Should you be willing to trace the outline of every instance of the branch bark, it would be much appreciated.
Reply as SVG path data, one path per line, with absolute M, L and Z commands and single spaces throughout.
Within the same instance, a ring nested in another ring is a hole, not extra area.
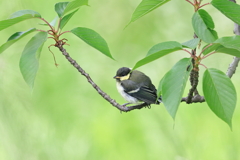
M 56 47 L 60 50 L 65 57 L 74 67 L 75 68 L 83 75 L 96 91 L 106 100 L 112 105 L 121 111 L 126 112 L 128 112 L 132 110 L 144 108 L 142 107 L 148 107 L 149 105 L 145 103 L 140 104 L 132 106 L 130 106 L 126 107 L 125 105 L 121 105 L 118 103 L 108 95 L 99 88 L 94 82 L 91 78 L 88 73 L 86 73 L 74 59 L 72 59 L 65 49 L 63 47 L 63 43 L 64 42 L 60 41 L 54 46 Z
M 233 57 L 233 61 L 232 62 L 229 66 L 228 71 L 227 69 L 226 75 L 230 78 L 232 77 L 236 70 L 238 66 L 239 60 L 240 62 L 240 57 Z M 233 29 L 234 34 L 239 35 L 240 35 L 240 26 L 236 23 L 234 23 L 234 31 Z M 234 0 L 228 0 L 233 2 L 236 3 L 236 1 Z

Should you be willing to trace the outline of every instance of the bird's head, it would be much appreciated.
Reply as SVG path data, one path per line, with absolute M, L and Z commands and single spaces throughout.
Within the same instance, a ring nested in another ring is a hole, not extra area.
M 126 67 L 123 67 L 119 69 L 118 70 L 116 74 L 116 76 L 112 77 L 115 79 L 120 82 L 124 80 L 125 80 L 129 79 L 131 71 L 131 69 Z

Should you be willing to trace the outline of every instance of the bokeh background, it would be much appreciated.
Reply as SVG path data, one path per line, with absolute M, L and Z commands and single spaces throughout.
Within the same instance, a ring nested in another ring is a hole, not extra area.
M 52 55 L 47 48 L 54 40 L 48 40 L 42 52 L 39 71 L 36 78 L 34 90 L 30 89 L 22 78 L 19 67 L 19 59 L 26 42 L 35 34 L 31 34 L 17 43 L 0 55 L 0 160 L 123 160 L 210 160 L 214 159 L 223 160 L 230 160 L 240 159 L 240 110 L 238 101 L 233 118 L 233 130 L 231 131 L 227 124 L 215 116 L 205 103 L 188 105 L 181 103 L 175 121 L 170 117 L 163 105 L 152 105 L 151 109 L 136 110 L 128 113 L 121 113 L 101 97 L 88 83 L 85 78 L 78 73 L 61 54 L 56 48 L 52 48 L 60 67 L 55 67 Z M 107 93 L 121 104 L 125 102 L 117 92 L 113 77 L 117 69 L 123 66 L 132 67 L 139 60 L 144 57 L 149 49 L 155 44 L 166 41 L 175 41 L 184 42 L 192 39 L 193 31 L 191 24 L 191 18 L 193 14 L 193 8 L 184 0 L 170 2 L 124 28 L 129 21 L 132 13 L 141 0 L 130 0 L 112 1 L 104 0 L 89 0 L 89 7 L 85 6 L 80 9 L 66 26 L 65 31 L 79 26 L 91 28 L 99 33 L 108 43 L 112 54 L 116 61 L 112 60 L 86 44 L 71 33 L 65 34 L 70 46 L 65 47 L 70 54 L 90 75 L 95 82 Z M 60 1 L 55 0 L 47 1 L 14 0 L 8 1 L 0 0 L 0 7 L 1 12 L 0 20 L 6 19 L 15 11 L 26 9 L 31 9 L 40 13 L 46 20 L 51 21 L 57 15 L 54 11 L 54 4 Z M 189 57 L 185 52 L 175 52 L 149 64 L 138 68 L 149 76 L 157 87 L 160 80 L 167 71 L 178 61 L 184 57 Z M 233 23 L 209 5 L 204 7 L 213 17 L 219 37 L 233 35 Z M 37 24 L 39 20 L 32 19 L 22 22 L 0 32 L 0 44 L 4 43 L 10 35 L 18 31 L 24 31 L 32 27 L 47 29 Z M 214 67 L 226 72 L 232 57 L 224 54 L 216 54 L 203 61 L 207 67 Z M 240 93 L 239 85 L 240 77 L 238 69 L 232 79 L 238 94 Z M 200 76 L 204 72 L 204 68 L 200 67 Z M 202 92 L 200 79 L 199 91 Z M 188 86 L 185 95 L 187 95 Z

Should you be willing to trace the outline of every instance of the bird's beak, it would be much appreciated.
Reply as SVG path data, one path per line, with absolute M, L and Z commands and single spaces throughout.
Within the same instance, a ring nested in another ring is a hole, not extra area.
M 112 77 L 115 79 L 119 78 L 121 77 L 116 76 Z

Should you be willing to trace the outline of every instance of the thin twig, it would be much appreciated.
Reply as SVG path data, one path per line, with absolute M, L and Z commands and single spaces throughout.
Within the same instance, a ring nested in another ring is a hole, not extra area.
M 102 97 L 115 107 L 121 111 L 126 112 L 128 112 L 135 109 L 141 109 L 141 108 L 149 106 L 147 103 L 143 103 L 138 105 L 130 106 L 126 107 L 125 105 L 121 105 L 119 104 L 113 99 L 99 88 L 94 82 L 91 78 L 79 65 L 75 60 L 70 57 L 70 56 L 63 47 L 62 45 L 64 45 L 61 43 L 57 43 L 55 46 L 59 49 L 68 61 L 82 74 L 92 86 Z M 62 42 L 61 40 L 60 42 Z

